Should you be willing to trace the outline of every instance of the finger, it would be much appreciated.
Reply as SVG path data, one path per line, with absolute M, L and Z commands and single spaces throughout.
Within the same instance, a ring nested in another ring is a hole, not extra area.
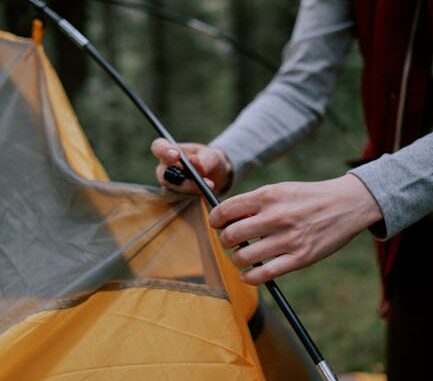
M 259 204 L 252 195 L 253 192 L 249 192 L 241 195 L 235 196 L 224 201 L 210 212 L 209 222 L 213 228 L 219 229 L 227 225 L 233 221 L 236 221 L 246 217 L 257 213 L 259 209 Z
M 268 224 L 264 223 L 262 216 L 258 215 L 255 215 L 250 217 L 244 218 L 230 224 L 222 230 L 219 238 L 221 243 L 224 248 L 231 248 L 251 239 L 261 238 L 266 235 L 270 232 Z
M 279 276 L 306 266 L 302 261 L 299 256 L 287 254 L 285 254 L 277 257 L 264 264 L 261 266 L 255 267 L 241 275 L 241 279 L 246 283 L 253 285 L 258 285 L 263 284 Z
M 285 249 L 284 244 L 281 239 L 279 239 L 273 236 L 269 236 L 250 244 L 250 245 L 236 250 L 233 252 L 231 258 L 233 263 L 240 269 L 251 266 L 258 263 L 285 253 Z
M 221 160 L 221 158 L 215 150 L 211 150 L 210 149 L 206 150 L 201 150 L 197 151 L 197 153 L 196 157 L 198 162 L 202 169 L 202 173 L 203 175 L 207 175 L 213 171 L 219 164 Z
M 194 167 L 196 168 L 200 175 L 204 176 L 210 171 L 205 168 L 200 160 L 197 155 L 194 154 L 189 157 L 189 160 Z
M 180 193 L 193 194 L 200 194 L 200 191 L 193 181 L 189 180 L 185 180 L 181 185 L 175 185 L 165 180 L 164 175 L 165 170 L 168 167 L 162 164 L 159 164 L 156 168 L 156 176 L 160 184 L 166 188 Z M 214 182 L 206 178 L 204 180 L 211 189 L 214 189 Z
M 159 139 L 154 140 L 151 146 L 151 151 L 153 155 L 163 163 L 167 165 L 172 165 L 177 163 L 180 158 L 180 154 L 178 148 L 174 145 L 170 143 L 165 139 L 161 138 L 157 138 Z

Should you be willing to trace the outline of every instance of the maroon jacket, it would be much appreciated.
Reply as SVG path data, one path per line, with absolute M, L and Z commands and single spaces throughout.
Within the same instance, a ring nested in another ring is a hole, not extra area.
M 364 59 L 364 67 L 362 85 L 362 96 L 365 120 L 370 138 L 364 152 L 364 160 L 374 160 L 383 154 L 393 152 L 403 71 L 414 21 L 418 0 L 353 0 L 354 14 L 361 52 Z M 424 134 L 431 125 L 432 108 L 431 95 L 432 86 L 433 14 L 433 0 L 419 0 L 423 1 L 414 41 L 411 68 L 409 73 L 401 137 L 401 147 L 409 144 Z M 385 299 L 389 296 L 390 288 L 388 277 L 392 270 L 397 255 L 402 255 L 400 242 L 406 234 L 418 234 L 412 228 L 411 233 L 405 232 L 385 243 L 378 243 L 379 255 L 385 287 Z

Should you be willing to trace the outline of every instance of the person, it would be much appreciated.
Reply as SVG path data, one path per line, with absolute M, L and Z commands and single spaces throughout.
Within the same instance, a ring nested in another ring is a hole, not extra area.
M 210 224 L 217 229 L 221 229 L 220 239 L 224 248 L 236 248 L 242 241 L 255 240 L 251 246 L 235 249 L 231 260 L 240 268 L 247 269 L 241 276 L 246 283 L 258 285 L 276 277 L 310 265 L 332 254 L 366 228 L 370 229 L 376 239 L 384 287 L 383 313 L 387 319 L 387 374 L 390 381 L 427 379 L 430 372 L 429 364 L 432 314 L 431 310 L 433 249 L 433 203 L 433 100 L 432 96 L 433 0 L 302 0 L 293 35 L 284 51 L 281 67 L 271 82 L 222 134 L 208 145 L 191 143 L 180 145 L 215 192 L 222 192 L 291 147 L 318 125 L 329 101 L 342 63 L 352 41 L 357 38 L 364 61 L 362 96 L 365 119 L 368 131 L 368 142 L 363 155 L 363 164 L 338 178 L 317 182 L 285 182 L 264 186 L 254 191 L 228 198 L 210 213 Z M 178 186 L 165 182 L 163 175 L 167 167 L 179 162 L 179 149 L 161 138 L 152 143 L 152 152 L 160 160 L 156 173 L 161 185 L 179 192 L 198 192 L 190 180 Z M 250 266 L 259 261 L 267 261 L 263 266 L 255 268 Z

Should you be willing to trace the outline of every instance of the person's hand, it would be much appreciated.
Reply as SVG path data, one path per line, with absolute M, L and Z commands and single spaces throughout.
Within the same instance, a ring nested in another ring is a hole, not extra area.
M 219 149 L 200 144 L 192 143 L 179 144 L 179 146 L 205 180 L 209 187 L 218 193 L 228 185 L 231 177 L 231 166 L 224 153 Z M 152 143 L 151 150 L 153 154 L 160 162 L 156 169 L 156 175 L 160 184 L 165 187 L 183 193 L 200 193 L 195 184 L 190 180 L 185 180 L 181 185 L 177 186 L 167 182 L 164 178 L 164 172 L 168 166 L 174 165 L 182 167 L 179 161 L 180 157 L 180 153 L 178 147 L 169 143 L 166 139 L 158 138 Z
M 241 276 L 244 282 L 256 285 L 261 284 L 278 276 L 310 265 L 328 256 L 349 242 L 353 237 L 366 228 L 382 219 L 382 214 L 376 202 L 365 186 L 356 176 L 350 174 L 328 181 L 306 183 L 288 182 L 265 186 L 254 191 L 229 198 L 214 209 L 210 215 L 210 223 L 213 228 L 221 229 L 220 240 L 224 248 L 236 247 L 244 241 L 260 239 L 246 247 L 235 249 L 231 260 L 240 268 L 248 268 L 257 262 L 266 261 L 264 265 L 250 269 Z

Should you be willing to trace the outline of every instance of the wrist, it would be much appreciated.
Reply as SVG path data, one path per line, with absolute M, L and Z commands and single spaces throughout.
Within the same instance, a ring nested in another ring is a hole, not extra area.
M 344 188 L 350 195 L 355 205 L 360 224 L 362 229 L 367 228 L 383 220 L 383 216 L 380 208 L 376 200 L 362 180 L 352 173 L 349 173 L 340 178 L 346 182 L 346 184 Z

